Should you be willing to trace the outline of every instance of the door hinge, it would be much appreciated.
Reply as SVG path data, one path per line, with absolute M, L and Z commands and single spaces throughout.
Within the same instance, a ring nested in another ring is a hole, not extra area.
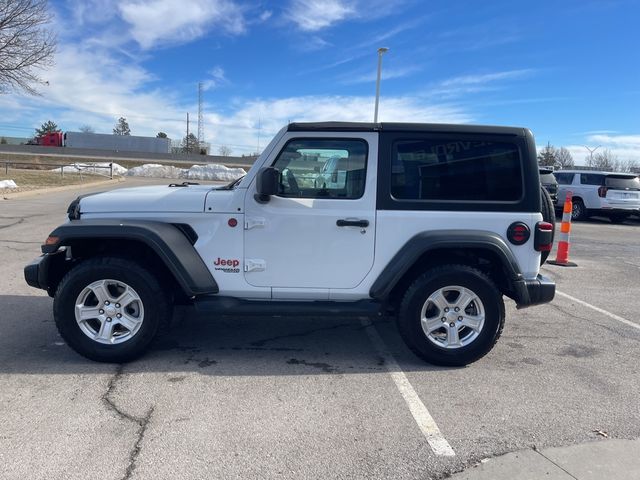
M 266 222 L 265 218 L 258 217 L 254 217 L 252 218 L 246 218 L 244 226 L 245 230 L 248 230 L 255 227 L 264 227 L 264 226 Z
M 244 264 L 244 271 L 247 272 L 258 271 L 262 271 L 266 270 L 266 261 L 261 259 L 245 259 Z

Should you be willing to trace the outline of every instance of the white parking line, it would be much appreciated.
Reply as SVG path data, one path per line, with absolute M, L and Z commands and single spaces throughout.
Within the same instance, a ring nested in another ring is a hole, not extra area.
M 443 436 L 434 420 L 426 407 L 421 400 L 397 362 L 387 347 L 372 323 L 369 319 L 361 319 L 362 324 L 377 352 L 384 360 L 386 368 L 406 403 L 415 420 L 430 446 L 435 454 L 441 456 L 455 456 L 455 453 L 450 445 Z
M 620 322 L 637 329 L 640 330 L 640 324 L 635 323 L 617 315 L 583 301 L 565 293 L 564 292 L 556 291 L 556 295 L 557 294 L 570 300 L 587 307 L 592 309 L 609 317 Z

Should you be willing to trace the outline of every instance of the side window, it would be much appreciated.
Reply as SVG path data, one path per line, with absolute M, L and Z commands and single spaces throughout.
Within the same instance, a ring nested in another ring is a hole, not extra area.
M 558 184 L 563 185 L 568 185 L 572 184 L 574 178 L 574 174 L 572 173 L 554 173 L 555 176 L 558 183 Z
M 420 139 L 395 141 L 392 148 L 391 194 L 394 198 L 412 200 L 499 201 L 517 201 L 523 197 L 523 184 L 521 160 L 518 145 L 504 142 L 426 140 Z
M 596 174 L 580 173 L 580 183 L 584 185 L 596 185 L 600 186 L 604 184 L 604 176 L 600 174 Z
M 367 150 L 367 143 L 360 139 L 345 139 L 308 138 L 304 139 L 294 139 L 288 142 L 282 150 L 273 164 L 280 172 L 280 187 L 279 196 L 302 198 L 356 199 L 361 197 L 364 193 Z

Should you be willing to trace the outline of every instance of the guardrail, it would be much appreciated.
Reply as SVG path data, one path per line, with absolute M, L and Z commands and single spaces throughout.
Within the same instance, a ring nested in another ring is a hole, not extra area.
M 111 179 L 113 179 L 113 162 L 111 162 L 107 165 L 96 165 L 75 163 L 66 165 L 46 163 L 4 161 L 5 170 L 5 174 L 8 175 L 9 166 L 15 167 L 21 165 L 55 167 L 52 171 L 58 169 L 59 167 L 61 176 L 64 179 L 65 169 L 75 168 L 77 170 L 72 174 L 79 174 L 82 180 L 82 173 L 89 173 L 107 176 Z M 108 173 L 103 174 L 98 172 L 99 169 L 108 170 Z

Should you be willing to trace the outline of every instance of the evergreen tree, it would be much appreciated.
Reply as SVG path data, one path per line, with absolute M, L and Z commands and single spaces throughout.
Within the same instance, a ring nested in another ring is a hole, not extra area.
M 48 120 L 48 121 L 42 124 L 40 128 L 36 128 L 35 130 L 35 134 L 37 137 L 50 133 L 54 133 L 59 132 L 61 131 L 55 122 Z
M 199 153 L 199 145 L 197 137 L 193 133 L 189 133 L 189 135 L 184 137 L 181 143 L 181 151 L 184 153 Z
M 131 135 L 131 133 L 129 125 L 125 117 L 119 117 L 118 121 L 113 130 L 113 134 L 116 135 Z
M 540 166 L 553 167 L 556 165 L 557 150 L 553 146 L 548 143 L 546 147 L 543 148 L 537 156 L 538 162 Z

